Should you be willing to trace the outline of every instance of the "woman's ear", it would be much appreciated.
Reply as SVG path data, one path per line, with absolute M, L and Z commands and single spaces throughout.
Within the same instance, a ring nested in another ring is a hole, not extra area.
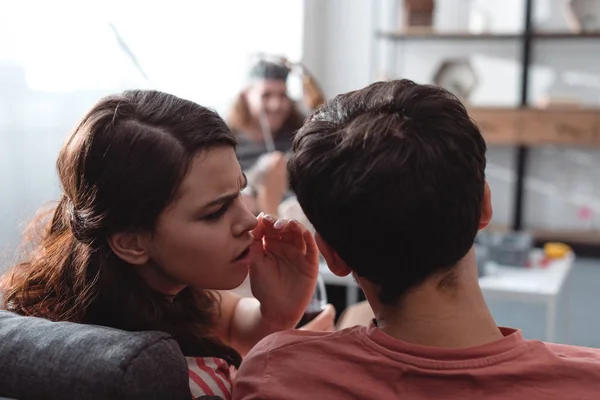
M 339 256 L 335 250 L 327 243 L 324 240 L 318 233 L 315 233 L 315 240 L 319 249 L 321 253 L 325 259 L 329 269 L 334 274 L 338 276 L 346 276 L 352 273 L 352 271 L 347 265 Z
M 114 253 L 124 261 L 132 265 L 145 265 L 150 259 L 148 250 L 143 239 L 142 234 L 136 233 L 117 233 L 109 236 L 108 243 Z

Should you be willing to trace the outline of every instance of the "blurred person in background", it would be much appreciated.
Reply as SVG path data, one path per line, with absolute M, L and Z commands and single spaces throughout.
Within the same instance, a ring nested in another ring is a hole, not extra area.
M 274 215 L 280 214 L 279 207 L 288 190 L 285 153 L 290 150 L 294 133 L 300 128 L 307 113 L 324 103 L 324 97 L 315 80 L 303 65 L 296 63 L 291 63 L 284 58 L 269 58 L 262 56 L 250 69 L 248 85 L 239 93 L 228 115 L 228 123 L 238 140 L 237 154 L 242 169 L 248 177 L 248 189 L 244 192 L 247 203 L 253 212 L 257 213 L 262 211 Z M 303 101 L 299 103 L 289 98 L 287 81 L 290 73 L 298 74 L 302 80 L 303 92 Z M 291 209 L 288 204 L 284 209 Z

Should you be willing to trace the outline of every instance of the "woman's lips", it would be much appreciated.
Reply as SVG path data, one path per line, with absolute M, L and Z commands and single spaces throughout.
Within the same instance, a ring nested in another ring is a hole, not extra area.
M 250 264 L 252 259 L 252 256 L 250 251 L 250 247 L 247 247 L 236 259 L 232 260 L 236 263 L 241 264 L 246 266 Z

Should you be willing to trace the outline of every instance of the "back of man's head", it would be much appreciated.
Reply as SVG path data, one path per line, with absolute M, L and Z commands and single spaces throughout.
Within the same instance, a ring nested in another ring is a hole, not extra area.
M 288 164 L 291 185 L 305 213 L 321 237 L 357 275 L 380 287 L 380 301 L 393 304 L 408 290 L 435 274 L 448 270 L 465 256 L 471 248 L 479 226 L 485 182 L 484 174 L 486 145 L 478 129 L 459 100 L 446 90 L 434 86 L 417 84 L 407 80 L 377 82 L 361 90 L 339 95 L 312 114 L 295 138 L 293 155 Z

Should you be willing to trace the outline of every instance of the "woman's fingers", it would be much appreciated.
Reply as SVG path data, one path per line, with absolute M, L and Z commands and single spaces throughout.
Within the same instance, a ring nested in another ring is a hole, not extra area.
M 265 234 L 264 214 L 263 216 L 262 212 L 258 217 L 258 222 L 256 228 L 252 232 L 253 238 L 254 240 L 251 246 L 251 253 L 256 255 L 261 254 L 264 252 L 263 242 L 263 238 Z
M 306 229 L 302 224 L 294 220 L 281 219 L 274 222 L 272 218 L 265 218 L 265 221 L 269 221 L 265 225 L 265 248 L 275 254 L 282 256 L 288 255 L 294 257 L 301 256 L 305 256 L 307 249 L 306 240 L 304 236 Z
M 301 249 L 304 254 L 306 247 L 305 241 L 303 236 L 305 229 L 300 223 L 295 220 L 289 220 L 284 228 L 282 228 L 279 236 L 279 240 L 284 243 L 288 243 L 296 248 Z
M 302 236 L 306 247 L 306 259 L 311 262 L 316 261 L 318 262 L 319 258 L 319 249 L 316 243 L 315 239 L 313 235 L 309 230 L 305 229 Z
M 264 235 L 265 239 L 277 239 L 279 235 L 282 223 L 284 226 L 286 221 L 282 220 L 278 220 L 271 215 L 265 214 L 262 219 L 264 230 Z

